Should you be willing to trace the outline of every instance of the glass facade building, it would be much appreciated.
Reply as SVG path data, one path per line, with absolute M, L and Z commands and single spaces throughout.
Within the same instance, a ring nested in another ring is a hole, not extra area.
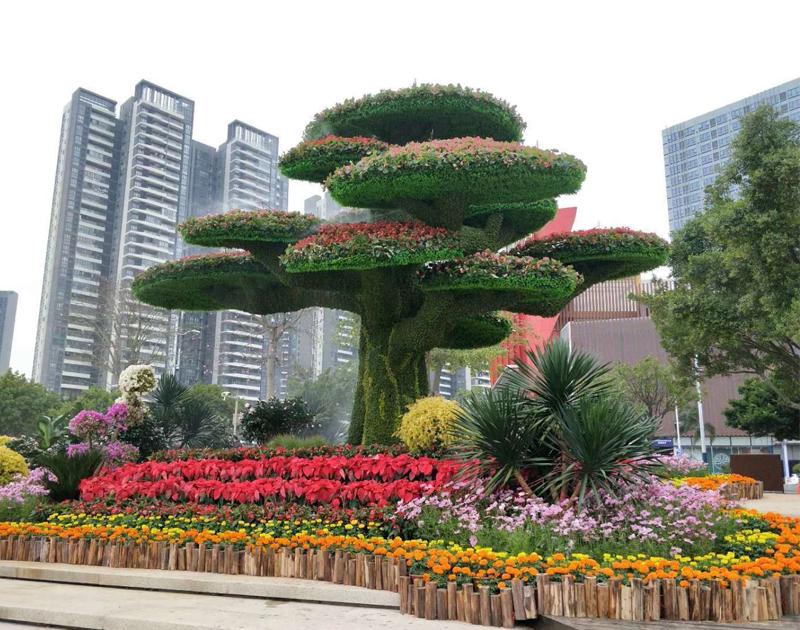
M 34 362 L 34 380 L 69 398 L 92 386 L 113 386 L 120 371 L 129 363 L 151 363 L 157 372 L 174 371 L 183 383 L 216 382 L 234 394 L 251 400 L 263 395 L 263 331 L 251 315 L 230 311 L 219 313 L 186 313 L 150 308 L 130 298 L 131 280 L 147 267 L 183 256 L 209 252 L 207 248 L 188 246 L 179 237 L 177 227 L 186 218 L 234 209 L 288 209 L 288 180 L 278 172 L 278 138 L 240 121 L 229 123 L 227 140 L 218 149 L 193 140 L 194 104 L 190 99 L 143 80 L 116 114 L 116 102 L 81 88 L 74 93 L 63 114 Z M 298 339 L 286 334 L 277 353 L 279 394 L 284 394 L 289 373 L 297 354 Z
M 679 229 L 693 216 L 702 211 L 705 187 L 713 183 L 717 175 L 728 160 L 731 152 L 730 144 L 740 127 L 739 118 L 766 103 L 775 108 L 779 115 L 800 121 L 800 79 L 796 79 L 665 129 L 662 133 L 670 233 Z

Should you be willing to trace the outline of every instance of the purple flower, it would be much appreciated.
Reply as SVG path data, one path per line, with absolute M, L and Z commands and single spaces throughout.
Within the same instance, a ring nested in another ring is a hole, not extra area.
M 107 427 L 110 432 L 122 433 L 126 431 L 127 427 L 126 421 L 128 416 L 128 406 L 124 403 L 115 403 L 108 408 L 104 416 Z
M 91 440 L 106 434 L 108 427 L 108 423 L 105 416 L 97 411 L 87 410 L 83 410 L 71 419 L 68 426 L 70 433 L 79 438 L 85 440 Z
M 112 466 L 118 466 L 124 463 L 134 461 L 138 458 L 139 452 L 138 448 L 130 444 L 117 441 L 112 441 L 105 445 L 105 454 L 106 464 Z
M 47 480 L 55 481 L 55 478 L 50 471 L 43 468 L 35 468 L 27 476 L 17 475 L 11 482 L 0 487 L 0 501 L 8 501 L 16 503 L 23 503 L 26 498 L 33 496 L 45 496 L 48 492 L 45 484 Z
M 83 455 L 89 452 L 90 448 L 87 443 L 81 442 L 82 443 L 72 444 L 68 445 L 66 451 L 67 456 L 71 458 L 78 456 Z

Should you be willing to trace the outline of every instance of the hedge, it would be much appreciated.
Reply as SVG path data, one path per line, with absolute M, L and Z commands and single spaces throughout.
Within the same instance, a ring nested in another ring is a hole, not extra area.
M 418 274 L 422 290 L 428 291 L 452 290 L 472 290 L 477 289 L 534 292 L 538 295 L 556 297 L 571 295 L 581 280 L 580 275 L 572 268 L 562 265 L 559 261 L 547 258 L 537 259 L 531 257 L 496 254 L 488 250 L 465 258 L 428 263 Z
M 556 200 L 551 199 L 545 199 L 537 201 L 529 202 L 480 204 L 467 207 L 465 225 L 482 226 L 485 222 L 487 217 L 498 212 L 503 215 L 504 225 L 511 227 L 515 233 L 528 234 L 540 228 L 554 218 L 557 210 Z
M 626 228 L 610 228 L 579 231 L 555 234 L 540 238 L 533 236 L 512 248 L 511 253 L 516 255 L 535 256 L 551 256 L 573 267 L 585 275 L 588 283 L 632 276 L 657 267 L 666 263 L 669 247 L 667 242 L 655 234 L 636 231 Z
M 469 349 L 480 348 L 495 345 L 507 338 L 513 330 L 512 323 L 505 317 L 494 315 L 480 315 L 463 319 L 456 322 L 452 330 L 448 335 L 446 341 L 439 347 L 454 349 Z
M 393 144 L 467 136 L 493 137 L 499 140 L 520 141 L 526 125 L 514 107 L 486 92 L 456 85 L 421 84 L 398 90 L 387 90 L 342 102 L 317 114 L 305 130 L 304 139 L 311 140 L 330 134 L 341 136 L 373 136 Z

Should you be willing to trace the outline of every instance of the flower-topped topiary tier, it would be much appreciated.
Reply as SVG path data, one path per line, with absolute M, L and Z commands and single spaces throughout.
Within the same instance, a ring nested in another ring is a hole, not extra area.
M 654 234 L 635 231 L 625 228 L 612 228 L 608 229 L 595 229 L 555 234 L 540 238 L 532 236 L 511 249 L 511 254 L 537 257 L 544 256 L 551 256 L 573 267 L 585 276 L 590 284 L 600 281 L 632 276 L 664 264 L 669 247 L 667 242 Z
M 524 124 L 514 108 L 487 93 L 456 86 L 421 85 L 351 100 L 318 114 L 306 130 L 306 140 L 283 156 L 280 168 L 290 177 L 325 182 L 334 198 L 343 205 L 371 209 L 378 222 L 321 224 L 313 217 L 273 211 L 231 213 L 190 220 L 181 228 L 185 241 L 198 245 L 242 248 L 250 254 L 218 254 L 169 263 L 145 271 L 134 283 L 135 294 L 144 301 L 161 307 L 202 310 L 233 308 L 259 314 L 321 306 L 350 310 L 361 317 L 359 377 L 349 439 L 357 443 L 391 442 L 404 407 L 428 391 L 425 353 L 435 347 L 472 348 L 498 343 L 510 333 L 510 324 L 497 311 L 552 315 L 590 284 L 660 266 L 666 258 L 666 245 L 659 238 L 626 231 L 604 232 L 604 236 L 526 240 L 506 254 L 494 253 L 540 228 L 555 215 L 555 196 L 577 192 L 585 176 L 585 166 L 572 156 L 520 144 Z
M 392 144 L 403 144 L 414 141 L 460 137 L 470 135 L 510 141 L 521 140 L 525 125 L 513 106 L 483 91 L 452 85 L 436 85 L 424 84 L 398 90 L 387 90 L 357 99 L 351 99 L 318 113 L 305 130 L 305 139 L 309 140 L 332 134 L 343 136 L 373 136 Z

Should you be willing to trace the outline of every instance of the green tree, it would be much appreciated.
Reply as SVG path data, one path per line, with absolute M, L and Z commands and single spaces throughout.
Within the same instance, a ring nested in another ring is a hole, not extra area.
M 233 212 L 187 220 L 180 229 L 186 243 L 246 250 L 247 254 L 226 252 L 176 261 L 151 267 L 134 280 L 134 294 L 144 302 L 165 308 L 192 310 L 238 309 L 264 316 L 318 306 L 344 310 L 360 315 L 359 372 L 348 441 L 368 444 L 391 442 L 405 406 L 429 391 L 425 354 L 433 348 L 467 349 L 495 345 L 509 335 L 508 323 L 494 315 L 501 310 L 539 315 L 554 315 L 574 296 L 596 282 L 633 275 L 662 265 L 666 258 L 667 244 L 656 236 L 616 229 L 525 239 L 555 216 L 558 195 L 576 193 L 585 178 L 586 165 L 572 155 L 521 144 L 525 124 L 513 106 L 487 93 L 454 85 L 418 85 L 347 101 L 317 114 L 306 129 L 304 141 L 281 157 L 281 170 L 287 177 L 323 183 L 342 206 L 368 208 L 380 222 L 323 224 L 313 216 L 276 212 Z
M 0 376 L 0 434 L 15 436 L 30 435 L 36 435 L 37 425 L 42 416 L 55 414 L 54 410 L 59 404 L 59 399 L 57 395 L 48 391 L 41 385 L 28 380 L 24 374 L 10 370 Z
M 675 282 L 674 291 L 665 287 L 653 295 L 640 298 L 649 306 L 663 345 L 686 375 L 699 372 L 705 377 L 719 374 L 748 373 L 761 377 L 781 398 L 785 404 L 800 408 L 800 215 L 800 126 L 791 120 L 779 119 L 773 109 L 764 107 L 741 119 L 741 130 L 733 142 L 731 160 L 706 194 L 706 209 L 675 234 L 670 261 Z
M 82 410 L 91 410 L 103 412 L 107 410 L 119 396 L 119 392 L 112 392 L 96 386 L 91 386 L 77 397 L 73 399 L 63 401 L 54 413 L 57 415 L 63 415 L 69 420 Z
M 800 406 L 787 404 L 778 396 L 776 387 L 758 378 L 749 378 L 740 385 L 738 390 L 740 398 L 731 400 L 728 407 L 724 412 L 727 424 L 732 427 L 743 430 L 754 436 L 772 436 L 778 440 L 800 440 Z
M 228 394 L 221 386 L 214 384 L 196 383 L 189 388 L 189 394 L 193 399 L 204 402 L 212 412 L 215 415 L 225 419 L 232 424 L 232 419 L 236 406 L 236 397 Z M 240 399 L 239 404 L 239 411 L 243 409 L 244 404 Z
M 303 399 L 315 420 L 320 427 L 320 432 L 329 439 L 337 441 L 344 437 L 343 431 L 349 422 L 355 391 L 357 375 L 357 367 L 351 363 L 332 369 L 326 369 L 316 378 L 311 379 L 309 374 L 301 372 L 288 378 L 288 397 Z
M 668 365 L 664 365 L 653 357 L 646 357 L 634 365 L 619 363 L 615 365 L 610 375 L 614 384 L 626 401 L 648 416 L 659 420 L 677 407 L 681 408 L 696 400 L 696 389 L 691 381 Z

